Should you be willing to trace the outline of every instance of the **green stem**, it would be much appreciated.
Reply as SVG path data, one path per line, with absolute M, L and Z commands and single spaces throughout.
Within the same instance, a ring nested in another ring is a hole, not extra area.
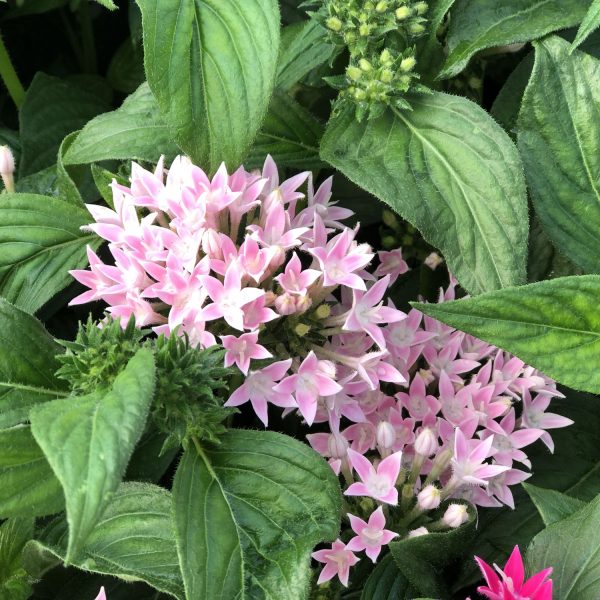
M 10 95 L 17 108 L 20 108 L 23 102 L 25 94 L 25 91 L 19 79 L 9 55 L 7 49 L 1 36 L 0 37 L 0 76 L 5 84 Z
M 94 34 L 90 12 L 90 4 L 89 0 L 82 0 L 79 7 L 79 11 L 78 15 L 81 28 L 81 33 L 83 56 L 82 61 L 85 66 L 85 71 L 93 74 L 97 73 L 97 58 Z
M 58 11 L 65 30 L 66 35 L 70 45 L 82 71 L 85 70 L 85 66 L 82 60 L 82 49 L 78 39 L 65 12 L 62 8 Z

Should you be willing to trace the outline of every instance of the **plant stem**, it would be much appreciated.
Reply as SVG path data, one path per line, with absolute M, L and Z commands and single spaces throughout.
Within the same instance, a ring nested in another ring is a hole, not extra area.
M 20 108 L 24 99 L 25 91 L 19 79 L 9 55 L 7 49 L 1 36 L 0 37 L 0 75 L 11 97 L 17 108 Z
M 94 74 L 97 73 L 97 59 L 94 34 L 90 12 L 90 4 L 89 0 L 81 0 L 79 7 L 79 11 L 78 15 L 81 28 L 82 50 L 83 51 L 82 62 L 85 66 L 85 72 Z

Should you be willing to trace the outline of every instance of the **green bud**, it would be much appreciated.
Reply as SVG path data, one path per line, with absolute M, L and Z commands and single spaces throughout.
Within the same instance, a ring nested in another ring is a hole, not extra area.
M 391 54 L 388 49 L 384 49 L 381 54 L 380 57 L 380 61 L 382 65 L 387 66 L 389 66 L 393 63 Z
M 351 65 L 346 70 L 346 74 L 350 80 L 354 81 L 358 81 L 361 77 L 362 75 L 362 71 L 358 67 Z
M 411 16 L 412 12 L 410 8 L 406 6 L 400 6 L 395 12 L 396 19 L 399 21 L 402 21 L 406 19 Z
M 356 41 L 356 34 L 352 31 L 350 31 L 344 34 L 344 36 L 345 42 L 349 45 Z
M 419 2 L 418 2 L 414 5 L 414 9 L 416 10 L 417 15 L 421 16 L 427 12 L 429 7 L 427 3 L 423 1 Z
M 343 26 L 342 22 L 339 18 L 335 17 L 330 17 L 326 22 L 327 27 L 331 30 L 335 32 L 340 32 Z
M 299 323 L 299 324 L 295 326 L 294 331 L 299 337 L 303 337 L 308 334 L 311 328 L 309 325 L 303 323 Z
M 375 8 L 376 12 L 381 13 L 385 12 L 388 8 L 388 4 L 384 0 L 380 0 L 377 4 Z
M 411 77 L 407 75 L 404 75 L 399 78 L 399 83 L 403 86 L 408 88 L 410 86 L 411 82 Z
M 370 62 L 363 58 L 359 60 L 359 64 L 360 68 L 363 72 L 369 72 L 372 70 L 372 66 Z
M 398 243 L 395 237 L 391 236 L 384 236 L 382 239 L 382 243 L 385 248 L 394 248 L 398 246 Z
M 385 225 L 393 229 L 396 229 L 398 222 L 396 215 L 392 212 L 388 210 L 384 210 L 382 216 L 382 220 Z
M 416 59 L 412 56 L 403 59 L 400 64 L 400 70 L 406 73 L 409 72 L 413 70 L 416 64 Z
M 329 305 L 327 304 L 320 304 L 315 311 L 315 315 L 317 319 L 325 319 L 329 317 L 331 313 L 331 309 Z
M 425 30 L 425 27 L 420 23 L 411 23 L 409 26 L 409 31 L 414 35 L 418 35 L 422 34 Z
M 474 76 L 473 76 L 469 78 L 468 83 L 469 87 L 470 87 L 475 90 L 479 90 L 482 86 L 482 82 L 481 78 Z
M 389 83 L 393 80 L 394 74 L 391 70 L 386 68 L 381 72 L 380 79 L 383 83 Z
M 370 1 L 369 1 L 365 3 L 364 8 L 365 11 L 372 11 L 375 9 L 375 5 Z
M 367 95 L 366 93 L 363 89 L 357 88 L 354 92 L 354 96 L 355 100 L 360 101 L 358 102 L 363 101 L 366 99 Z
M 368 24 L 364 23 L 360 25 L 359 30 L 359 34 L 364 37 L 365 37 L 369 36 L 370 32 L 370 27 Z

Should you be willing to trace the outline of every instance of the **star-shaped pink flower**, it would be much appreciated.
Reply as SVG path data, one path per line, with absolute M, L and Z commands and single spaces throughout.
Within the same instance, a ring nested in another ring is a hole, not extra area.
M 398 505 L 398 491 L 395 486 L 400 471 L 402 452 L 396 452 L 387 457 L 380 462 L 376 469 L 367 458 L 352 449 L 348 449 L 348 458 L 351 465 L 358 474 L 362 481 L 358 483 L 354 483 L 345 491 L 345 495 L 354 496 L 367 496 L 384 503 Z
M 386 545 L 400 534 L 385 529 L 386 520 L 381 506 L 371 514 L 367 522 L 351 514 L 348 514 L 352 529 L 357 535 L 351 539 L 347 545 L 347 549 L 358 552 L 359 551 L 365 550 L 368 557 L 375 563 L 381 551 L 382 546 Z

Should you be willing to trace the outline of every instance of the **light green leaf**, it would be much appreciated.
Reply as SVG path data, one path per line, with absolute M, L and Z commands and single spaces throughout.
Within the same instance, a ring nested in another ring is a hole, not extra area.
M 177 154 L 177 148 L 171 140 L 169 132 L 159 113 L 158 105 L 147 84 L 143 83 L 133 94 L 126 98 L 122 106 L 117 110 L 100 115 L 86 125 L 66 152 L 64 159 L 66 164 L 80 164 L 112 159 L 132 159 L 156 162 L 162 153 L 172 157 Z
M 600 496 L 597 496 L 593 501 L 566 519 L 554 523 L 541 532 L 532 540 L 526 555 L 526 563 L 530 572 L 534 573 L 551 566 L 555 569 L 552 576 L 553 584 L 553 597 L 563 600 L 597 600 L 600 596 L 600 540 L 597 527 L 600 520 Z
M 522 283 L 525 279 L 528 221 L 526 193 L 520 158 L 510 138 L 480 107 L 463 98 L 436 92 L 431 95 L 410 98 L 414 111 L 388 112 L 378 119 L 357 123 L 351 110 L 329 122 L 321 146 L 321 157 L 338 169 L 354 182 L 384 201 L 420 230 L 427 241 L 442 251 L 452 271 L 466 290 L 476 293 Z
M 412 304 L 419 310 L 441 321 L 509 351 L 554 379 L 572 388 L 595 393 L 600 393 L 600 372 L 597 367 L 600 360 L 600 318 L 597 307 L 600 296 L 600 276 L 589 275 L 560 278 L 485 294 L 475 298 L 437 304 Z
M 97 2 L 106 8 L 110 10 L 115 10 L 118 8 L 115 3 L 111 0 L 96 0 Z
M 34 524 L 34 518 L 15 518 L 5 521 L 0 527 L 0 593 L 3 600 L 27 600 L 32 594 L 31 584 L 27 574 L 23 567 L 21 556 L 23 548 L 26 542 L 33 538 Z
M 414 590 L 400 571 L 391 554 L 387 554 L 383 559 L 379 560 L 377 564 L 366 581 L 361 596 L 361 600 L 400 600 L 414 597 Z
M 339 484 L 325 462 L 306 445 L 278 433 L 232 430 L 223 437 L 220 446 L 204 450 L 191 447 L 186 451 L 176 474 L 173 489 L 174 519 L 178 551 L 187 598 L 228 598 L 298 600 L 306 597 L 311 575 L 310 553 L 317 542 L 334 539 L 338 533 L 341 505 Z
M 452 10 L 447 43 L 449 54 L 441 76 L 447 78 L 455 76 L 465 68 L 473 55 L 484 49 L 537 39 L 551 32 L 577 25 L 584 17 L 591 0 L 505 0 L 501 2 L 483 2 L 479 0 L 463 0 L 456 4 Z
M 244 162 L 246 168 L 262 167 L 267 154 L 271 154 L 278 165 L 308 169 L 324 166 L 319 157 L 319 142 L 323 133 L 323 126 L 305 109 L 286 93 L 276 91 L 273 96 L 266 119 L 257 138 Z
M 66 395 L 64 382 L 54 377 L 54 373 L 60 366 L 54 357 L 62 351 L 38 320 L 6 301 L 0 298 L 0 429 L 8 428 L 26 421 L 32 405 L 50 400 L 62 395 Z
M 94 529 L 119 485 L 136 444 L 143 432 L 154 389 L 154 363 L 151 351 L 144 348 L 139 350 L 116 379 L 110 391 L 99 391 L 88 396 L 67 398 L 53 401 L 34 408 L 31 413 L 32 431 L 63 487 L 66 501 L 67 518 L 69 525 L 69 537 L 66 562 L 75 561 L 87 538 Z
M 94 116 L 107 110 L 108 106 L 104 97 L 73 82 L 69 82 L 41 73 L 37 73 L 27 91 L 24 102 L 19 113 L 22 152 L 18 175 L 24 176 L 38 171 L 55 163 L 58 149 L 63 139 L 68 133 L 80 129 Z
M 276 84 L 279 89 L 287 90 L 299 81 L 313 69 L 329 60 L 334 48 L 328 41 L 327 32 L 315 19 L 289 25 L 282 30 L 281 39 L 281 46 L 278 63 Z
M 571 48 L 571 52 L 583 43 L 591 33 L 600 27 L 600 0 L 594 0 L 581 24 L 576 37 Z
M 523 486 L 538 510 L 546 526 L 570 516 L 585 505 L 583 501 L 552 489 L 545 489 L 530 484 L 522 483 Z
M 142 12 L 144 31 L 145 68 L 148 82 L 179 146 L 199 165 L 208 171 L 215 171 L 223 160 L 232 168 L 237 167 L 258 131 L 268 106 L 275 78 L 279 45 L 279 13 L 277 0 L 137 0 Z
M 86 245 L 97 248 L 102 241 L 94 234 L 80 231 L 81 226 L 89 223 L 91 219 L 87 209 L 76 207 L 57 198 L 32 194 L 3 194 L 0 204 L 0 295 L 24 310 L 34 313 L 58 292 L 74 281 L 67 271 L 87 266 Z
M 34 439 L 29 426 L 22 425 L 0 431 L 0 519 L 18 516 L 30 517 L 47 515 L 59 512 L 64 506 L 64 499 L 59 481 L 54 475 L 42 451 Z
M 569 44 L 561 38 L 553 37 L 536 43 L 536 57 L 533 74 L 526 91 L 518 121 L 518 140 L 536 212 L 547 233 L 560 250 L 575 263 L 588 271 L 600 273 L 600 121 L 598 117 L 598 105 L 600 101 L 600 61 L 582 52 L 569 53 Z
M 144 581 L 158 590 L 169 594 L 180 600 L 185 600 L 172 529 L 171 516 L 171 494 L 159 486 L 137 483 L 124 483 L 119 488 L 91 533 L 73 564 L 83 570 L 119 577 L 127 581 Z M 54 521 L 43 531 L 39 540 L 28 543 L 25 549 L 25 562 L 37 564 L 41 556 L 50 554 L 64 561 L 66 557 L 67 524 L 63 518 Z

